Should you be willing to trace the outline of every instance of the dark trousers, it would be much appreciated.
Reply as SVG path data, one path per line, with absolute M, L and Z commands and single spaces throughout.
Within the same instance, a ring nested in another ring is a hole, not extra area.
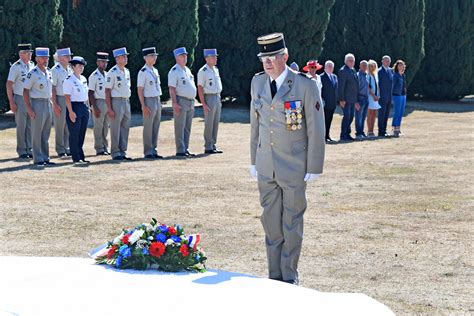
M 66 114 L 67 123 L 69 131 L 69 143 L 71 155 L 74 162 L 77 162 L 85 159 L 83 148 L 84 141 L 89 119 L 89 112 L 88 108 L 86 104 L 82 102 L 71 102 L 72 109 L 76 115 L 76 118 L 75 122 L 70 121 L 69 112 L 68 110 Z
M 359 111 L 355 110 L 355 118 L 356 136 L 363 135 L 365 135 L 364 130 L 364 126 L 367 115 L 368 109 L 368 98 L 366 97 L 360 97 L 359 100 L 360 109 Z
M 391 100 L 385 100 L 379 99 L 379 103 L 381 107 L 378 111 L 378 132 L 379 136 L 382 136 L 386 134 L 386 130 L 389 116 L 391 107 Z
M 351 133 L 351 125 L 354 118 L 354 112 L 355 104 L 353 103 L 346 103 L 343 109 L 343 117 L 341 127 L 341 133 L 340 137 L 343 141 L 344 140 L 349 138 Z
M 330 139 L 330 129 L 333 118 L 334 113 L 335 111 L 335 107 L 324 107 L 325 123 L 326 131 L 325 136 L 325 140 Z

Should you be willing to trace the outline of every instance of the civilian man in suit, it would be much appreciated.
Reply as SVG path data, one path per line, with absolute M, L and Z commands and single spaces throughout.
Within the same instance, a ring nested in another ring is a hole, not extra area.
M 341 126 L 341 130 L 340 141 L 352 141 L 356 140 L 351 136 L 351 124 L 354 118 L 354 109 L 361 110 L 358 102 L 359 84 L 358 76 L 354 67 L 355 61 L 355 56 L 350 53 L 345 55 L 344 61 L 345 65 L 339 70 L 338 77 L 338 97 L 339 103 L 343 111 L 343 118 Z
M 327 144 L 334 143 L 330 136 L 330 129 L 334 113 L 336 108 L 337 102 L 337 98 L 338 80 L 337 75 L 333 74 L 334 66 L 334 62 L 330 60 L 325 62 L 324 73 L 320 76 L 322 84 L 322 98 L 324 106 L 325 124 L 326 130 L 325 135 L 325 139 Z
M 393 70 L 390 68 L 391 60 L 390 56 L 386 55 L 382 59 L 382 65 L 379 69 L 378 72 L 380 95 L 379 103 L 381 107 L 378 112 L 378 137 L 390 137 L 386 130 L 392 102 L 392 94 L 393 74 Z

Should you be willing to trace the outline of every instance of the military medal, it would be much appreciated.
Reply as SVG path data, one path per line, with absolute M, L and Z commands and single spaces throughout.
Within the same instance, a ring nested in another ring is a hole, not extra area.
M 289 131 L 295 131 L 302 128 L 302 124 L 301 126 L 303 116 L 302 109 L 301 101 L 299 100 L 297 101 L 286 101 L 284 104 L 285 113 L 286 117 L 287 129 Z

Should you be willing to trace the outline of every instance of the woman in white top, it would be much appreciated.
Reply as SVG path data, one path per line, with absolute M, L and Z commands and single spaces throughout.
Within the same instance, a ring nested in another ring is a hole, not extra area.
M 73 161 L 76 164 L 84 164 L 89 163 L 85 158 L 83 147 L 86 132 L 89 118 L 89 108 L 87 104 L 88 98 L 88 88 L 87 79 L 82 75 L 86 62 L 81 56 L 76 56 L 71 59 L 70 63 L 74 72 L 63 82 L 63 88 L 65 95 L 67 111 L 67 116 L 66 116 L 69 133 L 69 139 L 70 149 Z
M 378 101 L 380 96 L 380 92 L 377 72 L 378 68 L 377 63 L 373 60 L 369 60 L 368 65 L 368 78 L 369 94 L 368 98 L 369 102 L 368 107 L 368 114 L 367 119 L 368 133 L 367 137 L 374 138 L 375 136 L 374 131 L 375 120 L 377 116 L 377 112 L 381 107 Z

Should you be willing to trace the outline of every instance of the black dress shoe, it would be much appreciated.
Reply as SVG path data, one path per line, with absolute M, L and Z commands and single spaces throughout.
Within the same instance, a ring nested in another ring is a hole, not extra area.
M 88 160 L 82 159 L 81 161 L 84 163 L 88 164 L 92 163 Z
M 44 166 L 45 164 L 45 162 L 38 162 L 34 163 L 36 166 Z
M 156 154 L 153 155 L 155 159 L 163 159 L 163 156 Z
M 185 154 L 186 156 L 191 157 L 195 157 L 196 155 L 191 153 L 188 151 L 186 151 Z
M 179 157 L 187 157 L 187 154 L 185 153 L 176 153 L 176 156 Z
M 95 155 L 99 156 L 103 156 L 108 155 L 110 154 L 108 153 L 104 151 L 105 152 L 100 152 Z
M 45 161 L 44 164 L 47 165 L 56 165 L 56 163 L 52 162 L 48 160 L 49 161 Z
M 299 284 L 295 281 L 297 280 L 283 280 L 283 282 L 290 284 L 297 285 Z
M 155 159 L 155 156 L 151 154 L 147 155 L 145 155 L 144 158 L 147 159 Z
M 224 153 L 223 152 L 223 151 L 216 148 L 214 148 L 214 152 L 218 154 Z
M 129 161 L 133 160 L 133 158 L 126 156 L 121 157 L 123 158 L 123 160 Z
M 70 153 L 66 153 L 66 156 L 72 156 L 72 153 L 68 152 Z
M 60 158 L 65 157 L 68 155 L 65 153 L 62 153 L 58 154 L 59 159 Z
M 29 157 L 29 155 L 27 154 L 21 154 L 20 156 L 19 154 L 19 159 L 28 159 Z
M 208 154 L 214 154 L 218 153 L 214 150 L 205 150 L 205 152 L 203 153 Z
M 124 157 L 122 156 L 118 156 L 111 158 L 116 161 L 120 161 L 124 160 Z
M 27 154 L 28 158 L 32 159 L 33 157 L 33 155 L 31 154 Z

